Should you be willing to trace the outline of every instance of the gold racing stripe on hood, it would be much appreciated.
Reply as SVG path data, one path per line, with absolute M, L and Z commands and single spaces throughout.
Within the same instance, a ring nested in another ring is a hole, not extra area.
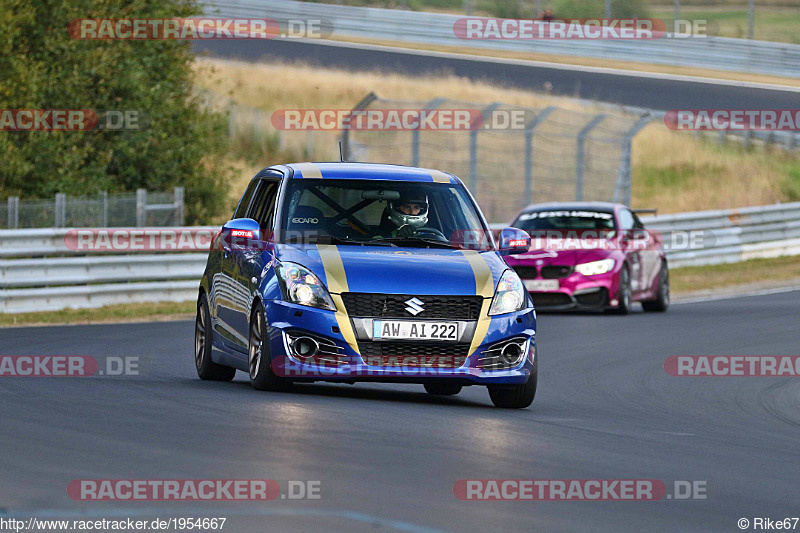
M 317 164 L 311 163 L 298 163 L 291 166 L 300 171 L 303 179 L 321 179 L 322 177 L 321 170 Z
M 491 318 L 488 314 L 494 292 L 494 284 L 491 271 L 483 256 L 477 250 L 462 250 L 462 252 L 472 268 L 476 284 L 476 295 L 481 296 L 483 299 L 472 342 L 470 346 L 468 354 L 472 355 L 482 343 L 488 330 Z
M 335 317 L 341 333 L 345 340 L 356 353 L 360 355 L 353 327 L 342 300 L 341 293 L 348 292 L 348 285 L 342 259 L 336 245 L 317 245 L 317 247 L 323 266 L 327 283 L 327 288 L 336 307 Z

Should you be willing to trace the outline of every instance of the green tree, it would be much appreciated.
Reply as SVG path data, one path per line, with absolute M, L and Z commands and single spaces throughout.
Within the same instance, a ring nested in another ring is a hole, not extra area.
M 70 20 L 88 18 L 158 18 L 187 17 L 201 13 L 196 3 L 177 0 L 0 0 L 0 109 L 57 109 L 136 110 L 150 119 L 146 128 L 134 131 L 0 132 L 0 152 L 4 154 L 0 170 L 0 196 L 51 197 L 56 191 L 74 195 L 91 195 L 103 190 L 115 192 L 144 188 L 162 191 L 178 185 L 185 187 L 189 222 L 205 221 L 218 211 L 224 199 L 225 172 L 220 162 L 226 146 L 223 117 L 204 111 L 192 93 L 192 55 L 190 42 L 170 40 L 73 40 L 66 28 Z

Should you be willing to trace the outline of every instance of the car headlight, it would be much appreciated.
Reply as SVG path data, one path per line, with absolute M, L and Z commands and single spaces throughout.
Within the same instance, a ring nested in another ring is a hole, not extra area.
M 506 270 L 501 277 L 498 283 L 492 303 L 489 312 L 490 316 L 503 314 L 518 311 L 524 308 L 526 304 L 525 289 L 522 282 L 517 274 L 512 270 Z
M 604 274 L 612 270 L 615 263 L 613 259 L 606 259 L 602 260 L 586 263 L 575 265 L 575 271 L 583 275 L 588 276 Z
M 327 290 L 316 275 L 301 265 L 289 262 L 279 263 L 276 268 L 276 272 L 281 284 L 285 297 L 288 301 L 302 305 L 332 310 L 337 310 Z

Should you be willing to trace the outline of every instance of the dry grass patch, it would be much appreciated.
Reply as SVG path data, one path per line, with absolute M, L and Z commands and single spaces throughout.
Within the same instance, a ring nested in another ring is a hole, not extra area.
M 235 141 L 232 162 L 238 176 L 231 184 L 231 205 L 235 203 L 247 182 L 257 170 L 271 164 L 305 160 L 338 160 L 337 132 L 315 132 L 312 136 L 301 132 L 278 133 L 269 124 L 269 111 L 280 109 L 350 109 L 368 92 L 373 91 L 387 99 L 425 101 L 442 96 L 471 103 L 486 104 L 499 101 L 510 105 L 538 108 L 550 105 L 586 113 L 599 111 L 594 106 L 572 99 L 493 85 L 461 78 L 446 73 L 436 76 L 415 77 L 393 73 L 353 72 L 295 64 L 256 64 L 244 62 L 202 59 L 196 63 L 196 83 L 201 87 L 239 102 L 266 111 L 261 116 L 263 137 L 253 142 L 248 129 L 244 138 Z M 657 207 L 660 213 L 730 208 L 800 200 L 800 156 L 777 149 L 745 149 L 736 144 L 720 145 L 713 138 L 703 139 L 693 134 L 668 130 L 662 122 L 656 121 L 643 130 L 633 141 L 633 206 L 638 207 Z M 288 88 L 285 80 L 299 80 Z

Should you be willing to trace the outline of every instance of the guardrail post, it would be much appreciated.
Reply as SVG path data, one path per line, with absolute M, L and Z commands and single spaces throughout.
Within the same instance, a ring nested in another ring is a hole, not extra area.
M 477 168 L 477 159 L 478 137 L 481 127 L 487 123 L 495 109 L 501 105 L 500 101 L 491 104 L 482 110 L 482 124 L 470 123 L 469 155 L 469 172 L 468 189 L 474 194 L 476 194 L 478 177 Z
M 352 123 L 352 118 L 358 111 L 362 111 L 374 101 L 378 99 L 378 96 L 373 92 L 369 92 L 361 101 L 357 103 L 351 111 L 351 125 Z M 342 147 L 343 157 L 345 161 L 349 161 L 351 156 L 350 147 L 350 128 L 342 125 L 343 128 L 342 133 Z
M 601 122 L 607 116 L 604 114 L 599 114 L 583 127 L 578 134 L 577 139 L 576 168 L 576 201 L 583 201 L 585 155 L 585 140 L 591 130 Z
M 534 129 L 544 121 L 551 112 L 558 108 L 550 106 L 538 113 L 530 123 L 526 126 L 525 133 L 525 172 L 524 199 L 525 205 L 532 204 L 533 175 L 532 171 L 533 163 L 533 137 Z
M 62 228 L 66 226 L 66 215 L 65 211 L 66 197 L 66 193 L 56 193 L 55 198 L 55 220 L 54 227 L 58 228 Z
M 184 226 L 184 218 L 185 208 L 184 195 L 185 191 L 184 187 L 174 187 L 174 203 L 175 207 L 174 212 L 174 223 L 179 226 Z
M 108 195 L 107 191 L 102 191 L 101 194 L 103 204 L 102 227 L 108 227 Z
M 140 189 L 142 188 L 136 190 L 136 227 L 144 227 L 146 224 L 146 211 L 147 193 L 146 189 Z
M 253 141 L 258 143 L 260 136 L 260 123 L 261 113 L 260 109 L 254 108 L 253 111 Z
M 419 153 L 420 145 L 420 131 L 419 126 L 412 131 L 411 150 L 412 148 L 411 159 L 411 166 L 419 166 L 420 157 Z M 435 110 L 446 100 L 442 98 L 435 98 L 428 103 L 423 109 L 426 110 Z
M 8 229 L 17 229 L 19 226 L 19 197 L 9 197 L 7 201 L 8 203 Z
M 638 132 L 653 120 L 653 115 L 645 115 L 635 122 L 633 126 L 626 132 L 623 138 L 623 154 L 621 164 L 617 174 L 617 180 L 612 201 L 619 202 L 624 197 L 624 203 L 630 207 L 632 199 L 632 141 Z

